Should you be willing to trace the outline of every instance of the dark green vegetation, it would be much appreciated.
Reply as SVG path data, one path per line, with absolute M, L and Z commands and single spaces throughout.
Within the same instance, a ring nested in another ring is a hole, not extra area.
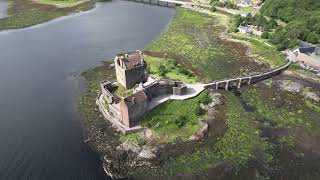
M 182 101 L 170 101 L 162 104 L 148 113 L 146 115 L 143 121 L 143 125 L 151 129 L 156 132 L 159 137 L 160 141 L 171 141 L 177 138 L 181 138 L 182 140 L 186 140 L 197 132 L 199 128 L 199 119 L 203 114 L 200 107 L 200 103 L 207 104 L 211 101 L 207 91 L 205 91 L 196 97 L 188 100 Z
M 242 17 L 239 15 L 233 16 L 233 25 L 230 30 L 237 33 L 237 28 L 240 24 L 244 24 L 255 25 L 267 33 L 262 34 L 264 39 L 268 39 L 271 43 L 275 44 L 278 50 L 283 50 L 287 48 L 294 48 L 299 44 L 299 40 L 306 41 L 315 44 L 319 44 L 320 36 L 320 1 L 316 0 L 308 0 L 304 1 L 296 0 L 266 0 L 262 8 L 260 13 L 254 16 L 248 13 L 247 17 Z M 287 23 L 284 27 L 277 24 L 276 20 L 280 20 Z
M 254 16 L 253 17 L 250 13 L 245 17 L 240 16 L 242 15 L 234 15 L 232 20 L 233 22 L 233 27 L 231 28 L 235 29 L 232 31 L 237 31 L 240 24 L 251 25 L 257 26 L 260 29 L 267 32 L 277 27 L 278 26 L 277 22 L 273 19 L 266 20 L 268 19 L 263 16 L 264 15 L 258 14 Z
M 221 7 L 225 7 L 231 9 L 239 9 L 239 7 L 237 6 L 238 5 L 232 2 L 227 0 L 228 1 L 221 2 L 218 0 L 210 0 L 210 5 L 212 5 L 212 7 L 216 6 Z
M 283 21 L 288 23 L 287 26 L 277 28 L 274 34 L 270 37 L 270 41 L 277 45 L 279 49 L 291 48 L 298 44 L 297 40 L 301 40 L 316 44 L 319 44 L 320 34 L 320 1 L 318 0 L 266 0 L 261 10 L 261 14 L 268 16 L 275 19 L 279 19 Z
M 10 6 L 8 10 L 9 17 L 0 20 L 0 30 L 13 29 L 22 28 L 27 27 L 46 22 L 59 17 L 64 16 L 81 11 L 85 11 L 90 9 L 94 7 L 95 0 L 85 2 L 74 6 L 73 7 L 61 8 L 51 5 L 43 4 L 39 4 L 36 2 L 29 0 L 10 0 Z

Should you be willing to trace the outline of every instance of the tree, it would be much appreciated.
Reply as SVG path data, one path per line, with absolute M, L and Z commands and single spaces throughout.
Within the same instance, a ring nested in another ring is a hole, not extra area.
M 267 0 L 263 5 L 260 12 L 262 15 L 282 20 L 288 23 L 285 29 L 287 31 L 286 36 L 288 38 L 289 44 L 295 44 L 297 39 L 307 41 L 311 43 L 319 43 L 315 38 L 319 38 L 320 30 L 320 0 Z M 276 27 L 276 21 L 271 19 L 269 22 L 268 28 L 272 28 Z M 283 44 L 283 42 L 278 42 Z
M 261 34 L 261 38 L 266 39 L 270 38 L 269 37 L 269 32 L 266 31 Z
M 210 8 L 211 12 L 215 12 L 216 10 L 215 6 L 213 6 Z
M 272 18 L 269 20 L 269 24 L 271 28 L 272 29 L 276 28 L 278 25 L 275 19 Z
M 201 116 L 204 112 L 204 111 L 200 106 L 199 104 L 198 106 L 196 106 L 195 110 L 195 114 L 199 116 Z
M 306 41 L 314 44 L 318 44 L 320 41 L 320 36 L 315 33 L 311 32 L 313 33 L 309 33 L 307 39 L 306 37 Z

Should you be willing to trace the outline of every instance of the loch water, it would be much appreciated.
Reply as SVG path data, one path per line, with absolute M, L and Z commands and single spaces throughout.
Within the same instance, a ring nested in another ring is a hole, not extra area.
M 158 36 L 166 27 L 175 13 L 175 9 L 131 2 L 117 0 L 109 2 L 99 2 L 94 9 L 87 12 L 60 18 L 43 24 L 24 29 L 4 31 L 0 32 L 0 179 L 9 180 L 13 179 L 22 180 L 26 179 L 35 180 L 61 180 L 65 179 L 72 180 L 94 180 L 107 178 L 102 168 L 99 156 L 92 151 L 83 141 L 83 130 L 81 126 L 79 116 L 75 108 L 75 98 L 83 91 L 84 83 L 80 76 L 81 72 L 99 65 L 102 61 L 111 59 L 119 52 L 131 51 L 144 48 Z

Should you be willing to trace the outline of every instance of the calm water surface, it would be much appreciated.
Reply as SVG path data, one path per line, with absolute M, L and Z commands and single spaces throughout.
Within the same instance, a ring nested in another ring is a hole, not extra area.
M 0 179 L 29 179 L 33 180 L 66 179 L 86 180 L 95 179 L 104 179 L 104 173 L 101 167 L 99 158 L 82 140 L 82 131 L 77 113 L 75 113 L 73 103 L 74 97 L 84 85 L 79 77 L 81 71 L 98 65 L 100 61 L 112 58 L 117 53 L 124 51 L 130 51 L 143 48 L 160 34 L 167 25 L 174 14 L 174 9 L 122 1 L 114 1 L 106 3 L 98 3 L 96 8 L 89 12 L 58 20 L 42 25 L 20 30 L 0 32 Z

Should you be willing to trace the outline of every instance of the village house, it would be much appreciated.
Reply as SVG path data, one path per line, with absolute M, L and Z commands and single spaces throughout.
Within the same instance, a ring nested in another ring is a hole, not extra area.
M 248 26 L 246 24 L 246 26 L 244 25 L 240 25 L 238 28 L 239 32 L 246 34 L 253 34 L 253 30 Z
M 307 46 L 303 47 L 297 48 L 291 51 L 287 52 L 288 56 L 288 58 L 292 61 L 297 62 L 303 67 L 309 69 L 313 71 L 319 72 L 320 70 L 320 47 L 318 46 Z
M 238 6 L 243 7 L 249 7 L 254 5 L 252 1 L 250 0 L 242 0 L 238 5 Z

